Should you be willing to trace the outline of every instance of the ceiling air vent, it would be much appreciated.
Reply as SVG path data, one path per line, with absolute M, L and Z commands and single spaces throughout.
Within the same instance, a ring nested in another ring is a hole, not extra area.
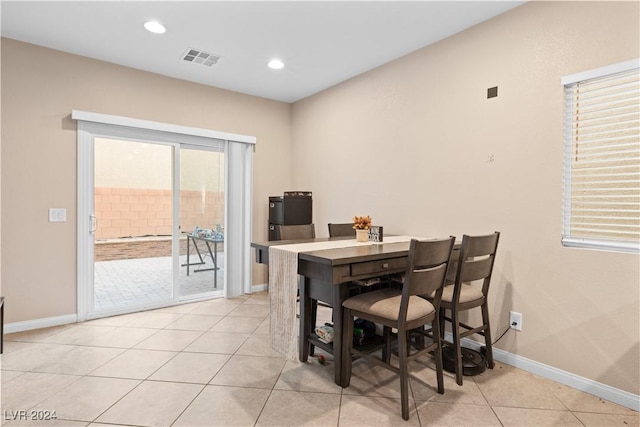
M 185 61 L 204 65 L 209 67 L 217 63 L 220 58 L 221 57 L 214 54 L 205 52 L 197 49 L 189 48 L 182 58 Z

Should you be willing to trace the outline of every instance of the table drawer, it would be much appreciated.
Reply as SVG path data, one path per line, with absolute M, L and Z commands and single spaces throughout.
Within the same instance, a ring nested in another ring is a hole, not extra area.
M 385 274 L 391 270 L 405 269 L 408 261 L 407 257 L 399 257 L 397 258 L 393 258 L 381 260 L 356 263 L 351 263 L 351 276 L 367 275 L 372 274 Z

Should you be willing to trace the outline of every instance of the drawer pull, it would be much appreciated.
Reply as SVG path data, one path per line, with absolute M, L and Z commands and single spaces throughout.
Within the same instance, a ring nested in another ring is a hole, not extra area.
M 377 275 L 378 272 L 384 272 L 385 274 L 389 271 L 405 271 L 407 264 L 407 257 L 400 257 L 396 258 L 386 259 L 353 263 L 350 266 L 350 276 Z

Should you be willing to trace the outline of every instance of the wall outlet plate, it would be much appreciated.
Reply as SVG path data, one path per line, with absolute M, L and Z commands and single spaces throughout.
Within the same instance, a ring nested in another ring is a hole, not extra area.
M 510 328 L 520 331 L 522 331 L 522 314 L 517 312 L 511 311 L 510 312 Z
M 49 211 L 49 222 L 66 222 L 66 209 L 64 208 L 50 208 Z

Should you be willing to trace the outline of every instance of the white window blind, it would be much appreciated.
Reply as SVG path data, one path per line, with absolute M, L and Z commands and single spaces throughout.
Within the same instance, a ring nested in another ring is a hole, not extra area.
M 639 61 L 635 60 L 601 69 L 567 77 L 562 80 L 565 93 L 564 201 L 563 230 L 562 242 L 566 246 L 596 248 L 635 252 L 640 252 L 640 82 Z

